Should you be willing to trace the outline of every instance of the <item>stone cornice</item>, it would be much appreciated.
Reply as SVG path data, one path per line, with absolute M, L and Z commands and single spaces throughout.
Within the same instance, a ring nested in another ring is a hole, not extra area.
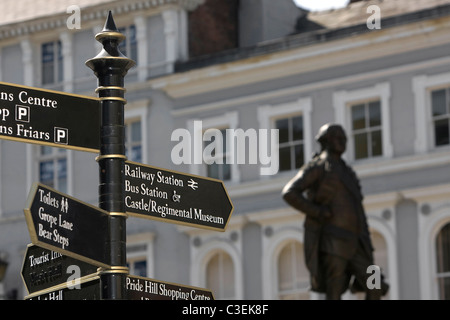
M 115 17 L 120 17 L 121 15 L 153 9 L 156 10 L 161 9 L 166 6 L 177 6 L 189 11 L 196 9 L 199 5 L 203 4 L 205 0 L 133 0 L 129 1 L 113 1 L 87 7 L 81 7 L 81 19 L 82 23 L 99 20 L 104 21 L 110 9 Z M 71 14 L 66 12 L 61 12 L 55 14 L 43 17 L 22 21 L 0 26 L 0 40 L 29 35 L 59 28 L 65 28 L 67 20 Z

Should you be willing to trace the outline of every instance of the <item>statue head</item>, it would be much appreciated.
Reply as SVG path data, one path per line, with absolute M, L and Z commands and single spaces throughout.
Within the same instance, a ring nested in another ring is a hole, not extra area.
M 316 136 L 316 141 L 320 143 L 322 151 L 324 150 L 328 150 L 332 152 L 341 154 L 345 151 L 347 139 L 344 130 L 341 125 L 334 123 L 327 123 L 320 128 L 318 133 Z

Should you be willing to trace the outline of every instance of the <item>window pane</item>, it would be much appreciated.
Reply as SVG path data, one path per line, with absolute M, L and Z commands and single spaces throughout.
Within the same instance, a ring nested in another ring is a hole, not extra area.
M 207 165 L 207 176 L 213 178 L 219 179 L 219 165 L 215 163 L 211 163 L 213 164 Z
M 221 258 L 223 274 L 223 281 L 222 283 L 223 287 L 223 291 L 224 297 L 233 297 L 234 295 L 234 268 L 233 263 L 231 258 L 228 254 L 222 253 L 221 254 Z
M 147 275 L 147 261 L 145 260 L 141 260 L 143 261 L 138 261 L 134 262 L 134 272 L 133 274 L 137 276 L 141 276 L 146 277 Z
M 284 147 L 279 149 L 279 159 L 280 167 L 279 169 L 280 171 L 291 170 L 291 164 L 290 147 Z
M 53 151 L 52 147 L 46 146 L 42 146 L 41 145 L 40 150 L 41 155 L 48 155 L 52 154 L 52 149 Z
M 67 163 L 66 159 L 59 159 L 57 163 L 57 175 L 58 183 L 57 187 L 59 191 L 63 192 L 67 192 Z
M 366 127 L 365 122 L 365 108 L 364 104 L 360 104 L 362 105 L 356 105 L 351 108 L 353 130 L 355 130 L 362 129 Z
M 130 48 L 130 54 L 129 58 L 137 62 L 137 45 L 136 32 L 136 28 L 133 24 L 129 27 L 128 40 L 130 44 L 129 46 Z
M 450 224 L 446 224 L 440 231 L 436 239 L 436 253 L 437 269 L 438 277 L 439 297 L 446 300 L 450 299 L 450 277 L 446 275 L 442 275 L 441 273 L 450 272 L 450 256 L 449 252 L 450 248 Z
M 131 123 L 131 138 L 132 142 L 142 141 L 141 140 L 141 123 L 140 121 L 136 121 L 136 122 Z
M 222 169 L 222 177 L 219 178 L 222 180 L 230 180 L 231 178 L 231 168 L 230 164 L 229 164 L 223 163 L 225 164 L 220 164 L 220 165 Z M 225 159 L 224 160 L 225 162 Z
M 297 116 L 293 118 L 292 119 L 293 136 L 293 140 L 303 140 L 303 120 L 302 116 Z
M 142 149 L 140 145 L 136 145 L 138 146 L 133 146 L 131 150 L 131 160 L 137 162 L 141 162 L 142 160 Z
M 63 81 L 63 63 L 62 46 L 61 41 L 59 41 L 57 42 L 57 46 L 58 62 L 57 60 L 58 66 L 58 71 L 57 80 L 60 81 L 58 82 Z
M 42 83 L 45 84 L 50 84 L 55 82 L 54 79 L 54 63 L 52 62 L 46 62 L 42 64 L 43 69 L 42 72 Z
M 367 136 L 367 134 L 366 133 L 362 133 L 360 134 L 356 134 L 354 139 L 355 159 L 367 158 L 368 156 Z
M 438 235 L 436 241 L 437 263 L 437 272 L 440 273 L 446 272 L 450 272 L 450 224 L 446 224 L 441 230 Z
M 295 147 L 295 168 L 300 168 L 304 163 L 304 159 L 303 144 L 301 144 L 296 146 Z
M 439 294 L 439 298 L 442 300 L 450 300 L 450 278 L 446 277 L 447 278 L 439 278 L 438 280 Z
M 48 186 L 53 187 L 54 185 L 54 180 L 53 182 L 54 176 L 54 166 L 53 161 L 43 161 L 45 162 L 40 162 L 40 172 L 39 170 L 40 182 L 41 182 Z
M 382 140 L 381 131 L 375 131 L 371 133 L 371 138 L 372 156 L 378 156 L 382 154 Z
M 446 101 L 446 90 L 444 89 L 440 89 L 442 90 L 437 90 L 432 92 L 432 110 L 433 116 L 436 116 L 443 115 L 447 114 Z
M 223 252 L 219 252 L 212 257 L 208 263 L 206 269 L 206 287 L 214 293 L 216 299 L 227 299 L 234 298 L 235 294 L 235 287 L 234 283 L 235 279 L 233 263 L 231 257 L 227 253 Z
M 378 101 L 374 101 L 376 102 L 370 102 L 368 106 L 369 106 L 369 125 L 370 127 L 379 126 L 381 125 L 381 113 L 380 102 Z
M 42 46 L 42 62 L 53 62 L 54 60 L 54 43 L 52 42 L 48 42 L 50 43 L 44 43 Z
M 436 146 L 445 145 L 449 144 L 449 126 L 448 119 L 442 119 L 444 120 L 439 120 L 435 121 L 435 144 Z
M 276 120 L 275 126 L 279 131 L 279 144 L 290 141 L 289 140 L 289 134 L 288 123 L 288 119 L 286 118 L 287 119 L 282 119 Z

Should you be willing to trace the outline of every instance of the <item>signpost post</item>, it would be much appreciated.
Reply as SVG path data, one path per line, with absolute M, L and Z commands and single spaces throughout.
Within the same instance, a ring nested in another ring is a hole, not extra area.
M 59 192 L 40 183 L 35 183 L 30 192 L 26 207 L 24 210 L 29 232 L 33 244 L 58 252 L 100 267 L 109 267 L 110 263 L 109 257 L 106 255 L 107 249 L 108 229 L 108 212 L 82 202 L 67 195 Z
M 95 98 L 17 85 L 0 82 L 0 138 L 5 139 L 60 147 L 98 153 L 100 146 L 99 126 L 100 122 L 100 100 Z
M 109 249 L 107 253 L 111 266 L 101 274 L 101 298 L 109 300 L 126 299 L 126 276 L 128 272 L 126 265 L 126 218 L 125 207 L 123 199 L 124 187 L 123 167 L 125 159 L 125 146 L 124 105 L 126 101 L 124 97 L 124 78 L 128 70 L 136 63 L 132 60 L 127 58 L 118 50 L 119 43 L 126 37 L 117 30 L 110 11 L 102 31 L 94 37 L 102 44 L 104 49 L 95 57 L 86 61 L 86 65 L 93 70 L 98 79 L 98 86 L 97 91 L 101 100 L 100 153 L 97 159 L 100 173 L 99 196 L 99 207 L 109 212 Z
M 127 213 L 138 217 L 158 220 L 220 231 L 224 231 L 231 215 L 233 207 L 222 181 L 168 170 L 127 161 L 125 161 L 125 205 Z

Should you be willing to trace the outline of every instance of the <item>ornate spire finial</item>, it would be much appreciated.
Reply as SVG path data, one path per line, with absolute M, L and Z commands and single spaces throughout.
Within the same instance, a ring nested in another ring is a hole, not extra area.
M 99 70 L 95 66 L 96 63 L 103 63 L 98 61 L 105 61 L 103 59 L 118 58 L 122 61 L 115 62 L 119 64 L 124 64 L 124 70 L 125 72 L 136 63 L 122 54 L 119 49 L 119 43 L 125 39 L 125 35 L 119 32 L 115 24 L 111 11 L 109 11 L 103 30 L 95 36 L 95 39 L 100 42 L 103 46 L 102 50 L 95 58 L 89 59 L 85 64 L 93 70 Z

